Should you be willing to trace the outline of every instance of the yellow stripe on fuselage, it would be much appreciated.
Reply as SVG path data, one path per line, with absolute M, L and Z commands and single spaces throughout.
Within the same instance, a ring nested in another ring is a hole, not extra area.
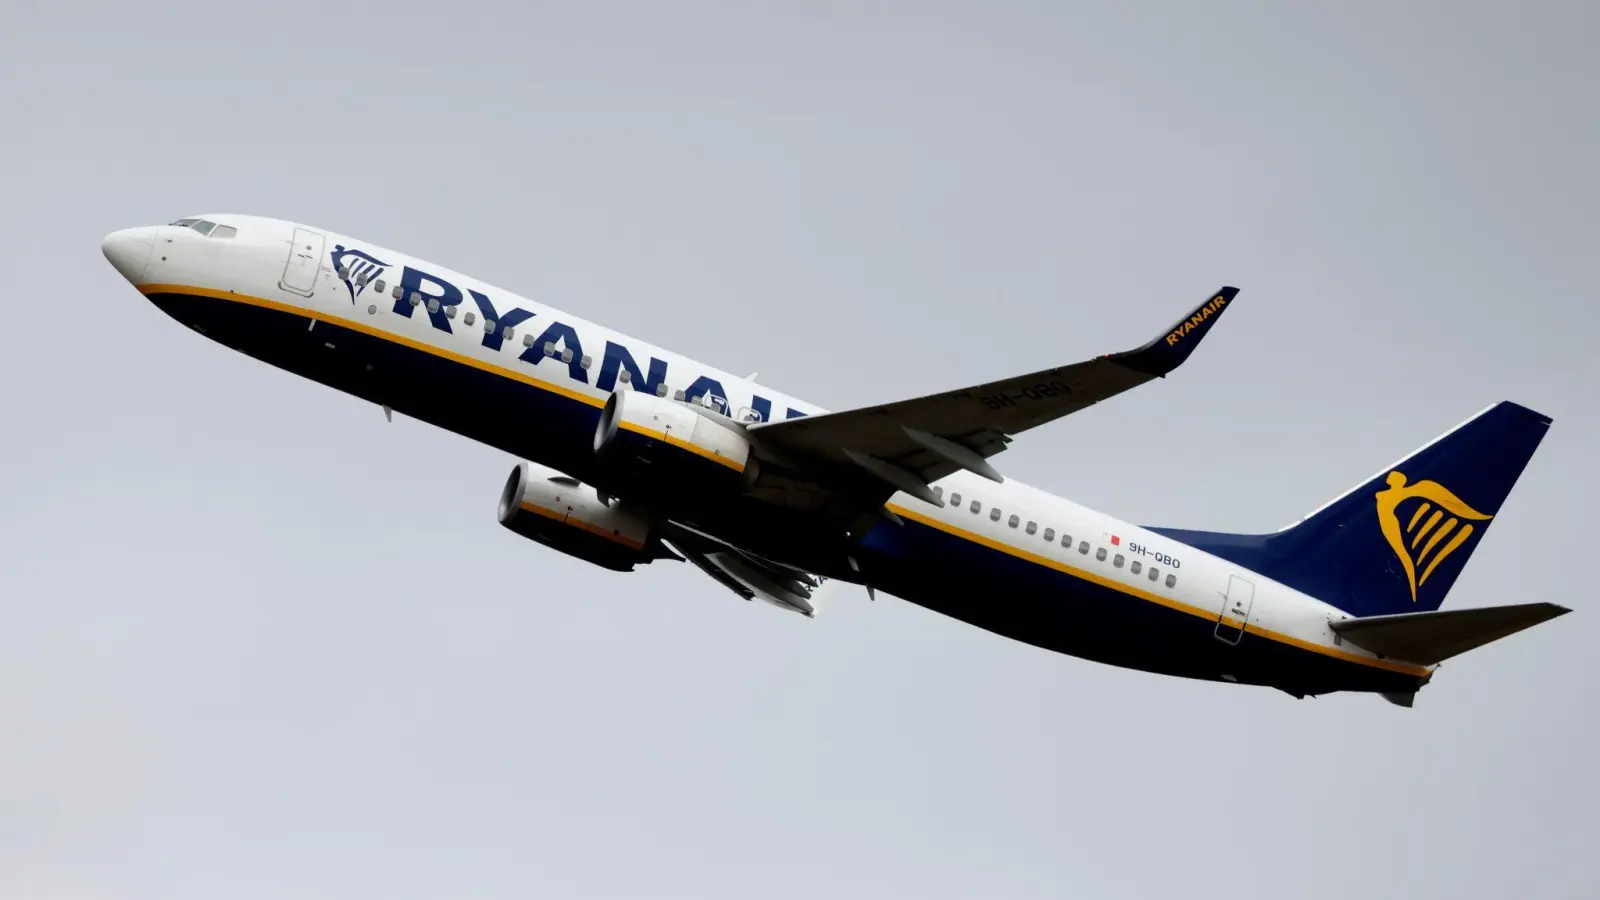
M 346 318 L 295 305 L 233 292 L 175 284 L 146 284 L 138 287 L 143 294 L 173 293 L 231 301 L 299 316 L 352 330 L 529 385 L 595 407 L 603 406 L 602 400 L 540 378 Z M 889 507 L 900 516 L 979 545 L 1151 603 L 1211 621 L 1217 620 L 1212 612 L 1155 594 L 971 532 L 892 503 Z M 1431 669 L 1358 655 L 1247 623 L 1243 630 L 1267 639 L 1344 661 L 1401 673 L 1426 677 Z M 743 472 L 743 465 L 665 434 L 622 422 L 627 430 L 667 441 L 674 445 Z M 537 508 L 529 510 L 546 514 Z
M 138 287 L 143 294 L 175 293 L 231 301 L 290 314 L 342 327 L 480 370 L 512 379 L 597 408 L 604 406 L 603 400 L 539 378 L 529 373 L 512 369 L 375 327 L 354 319 L 335 316 L 316 310 L 267 299 L 226 291 L 171 284 L 147 284 Z

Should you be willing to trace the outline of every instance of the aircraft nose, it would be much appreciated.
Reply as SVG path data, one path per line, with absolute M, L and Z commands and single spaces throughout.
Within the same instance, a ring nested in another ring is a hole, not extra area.
M 139 227 L 116 231 L 106 236 L 102 242 L 102 252 L 115 270 L 131 283 L 136 285 L 140 283 L 149 259 L 154 250 L 156 227 Z

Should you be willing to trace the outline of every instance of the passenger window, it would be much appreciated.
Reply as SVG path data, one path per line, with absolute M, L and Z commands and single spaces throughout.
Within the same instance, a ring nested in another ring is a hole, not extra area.
M 657 385 L 656 396 L 664 398 L 668 395 L 668 387 L 664 382 Z M 587 370 L 591 358 L 585 355 L 581 360 L 580 365 Z
M 457 306 L 451 305 L 444 308 L 447 318 L 454 319 L 456 315 Z
M 402 285 L 396 284 L 392 290 L 392 296 L 396 301 L 401 300 L 404 296 L 404 290 Z
M 495 320 L 486 318 L 484 318 L 482 327 L 485 334 L 492 334 L 496 330 L 497 324 Z
M 627 384 L 631 382 L 631 374 L 625 369 L 619 372 L 618 381 L 623 384 Z M 552 358 L 556 355 L 552 345 L 547 343 L 545 351 L 545 355 Z
M 970 512 L 977 515 L 981 509 L 981 501 L 973 500 L 970 505 Z
M 1149 580 L 1153 582 L 1157 581 L 1159 577 L 1159 572 L 1156 568 L 1152 567 L 1149 573 Z
M 957 508 L 961 507 L 961 495 L 958 493 L 952 493 L 950 499 L 950 505 Z
M 1025 532 L 1030 535 L 1036 534 L 1037 526 L 1035 522 L 1029 521 L 1025 529 Z
M 1130 563 L 1130 572 L 1136 575 L 1141 573 L 1142 563 L 1136 560 Z
M 1166 588 L 1174 588 L 1176 580 L 1174 574 L 1168 573 L 1164 581 Z
M 1061 541 L 1062 546 L 1067 549 L 1071 549 L 1073 542 L 1071 535 L 1063 534 Z M 1086 545 L 1082 552 L 1087 552 Z
M 1124 555 L 1119 553 L 1114 557 L 1113 562 L 1114 567 L 1119 568 L 1123 567 L 1125 560 Z
M 932 489 L 934 496 L 940 498 L 942 501 L 943 495 L 943 491 L 944 489 L 940 486 L 934 486 Z
M 1103 547 L 1097 549 L 1095 557 L 1097 561 L 1105 561 L 1107 557 L 1107 550 Z
M 990 519 L 993 521 L 998 522 L 1001 517 L 1001 510 L 997 507 L 991 509 Z
M 571 363 L 574 355 L 572 349 L 564 349 L 561 353 L 561 359 L 563 363 Z
M 580 359 L 580 367 L 586 371 L 592 366 L 592 360 L 590 356 L 586 355 Z M 664 398 L 667 394 L 667 386 L 663 382 L 658 388 L 658 395 Z
M 376 292 L 380 294 L 385 291 L 385 283 L 382 279 L 378 279 L 373 283 Z
M 475 318 L 475 314 L 470 310 L 464 314 L 463 320 L 465 326 L 469 326 L 473 325 Z
M 685 392 L 680 389 L 674 391 L 674 401 L 684 401 L 685 397 Z
M 531 347 L 534 342 L 534 334 L 528 333 L 523 336 L 522 345 L 526 348 Z
M 1090 544 L 1086 541 L 1082 541 L 1079 545 L 1078 549 L 1080 554 L 1087 555 L 1090 549 Z
M 440 308 L 439 301 L 435 298 L 430 298 L 427 305 L 428 310 L 430 314 L 438 312 Z
M 197 222 L 190 227 L 202 235 L 209 235 L 216 226 L 211 222 L 203 220 Z
M 422 301 L 422 295 L 418 292 L 411 292 L 409 299 L 410 304 L 414 307 L 421 305 Z
M 550 357 L 554 356 L 554 341 L 546 341 L 542 347 L 542 352 L 546 357 Z M 628 374 L 625 369 L 619 377 L 623 382 L 628 380 L 625 376 Z
M 1052 528 L 1046 528 L 1042 536 L 1043 540 L 1048 543 L 1052 543 L 1054 541 L 1055 535 Z
M 237 230 L 234 226 L 219 225 L 211 232 L 211 237 L 216 238 L 234 238 L 237 234 Z
M 502 328 L 502 336 L 504 340 L 511 340 L 514 336 L 514 327 L 509 325 Z
M 1020 523 L 1020 518 L 1016 515 L 1009 516 L 1008 527 L 1014 529 L 1018 527 Z

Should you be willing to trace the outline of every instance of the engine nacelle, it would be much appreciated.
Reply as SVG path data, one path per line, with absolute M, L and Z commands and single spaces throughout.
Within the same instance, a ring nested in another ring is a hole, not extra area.
M 523 462 L 513 469 L 502 492 L 498 509 L 499 523 L 518 534 L 594 564 L 617 571 L 631 571 L 635 565 L 673 556 L 654 536 L 654 521 L 613 501 L 603 501 L 595 489 L 559 472 Z
M 737 425 L 707 409 L 625 388 L 612 393 L 601 413 L 593 444 L 607 472 L 628 488 L 624 495 L 660 499 L 675 492 L 702 497 L 722 491 L 742 492 L 755 483 L 758 465 L 747 437 Z

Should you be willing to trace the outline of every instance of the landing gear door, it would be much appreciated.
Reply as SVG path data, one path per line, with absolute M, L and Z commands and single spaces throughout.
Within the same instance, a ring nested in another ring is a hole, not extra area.
M 325 247 L 325 238 L 321 233 L 296 227 L 280 286 L 284 290 L 306 297 L 312 296 Z
M 1222 610 L 1214 630 L 1214 636 L 1225 643 L 1235 646 L 1241 640 L 1253 605 L 1254 583 L 1230 574 L 1227 593 L 1224 597 Z

